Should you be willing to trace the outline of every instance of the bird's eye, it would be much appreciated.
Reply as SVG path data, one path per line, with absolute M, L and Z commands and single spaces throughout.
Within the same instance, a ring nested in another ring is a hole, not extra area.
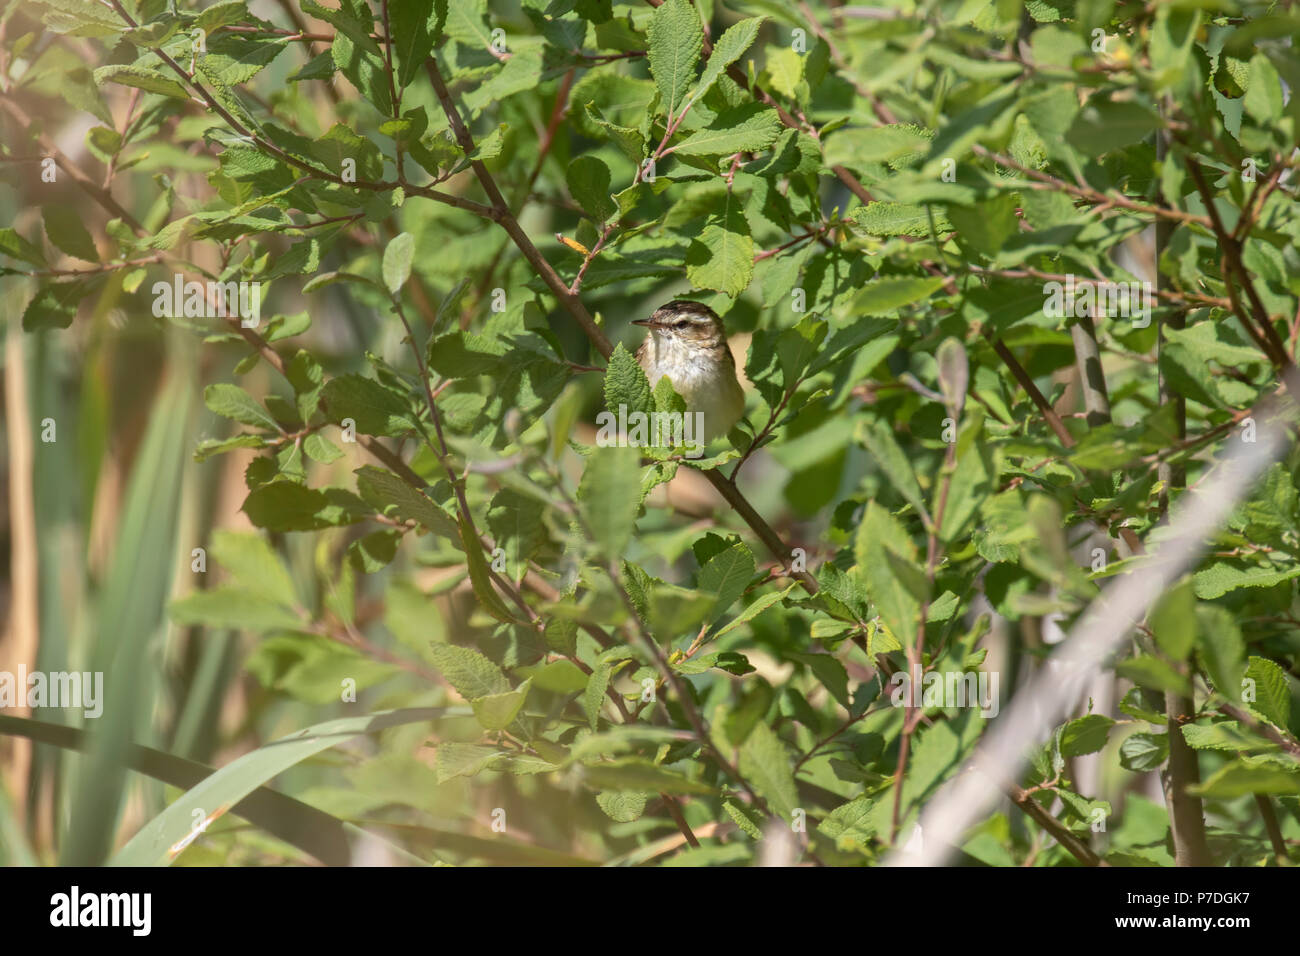
M 675 323 L 674 328 L 678 330 L 685 330 L 690 323 L 684 320 L 680 320 Z

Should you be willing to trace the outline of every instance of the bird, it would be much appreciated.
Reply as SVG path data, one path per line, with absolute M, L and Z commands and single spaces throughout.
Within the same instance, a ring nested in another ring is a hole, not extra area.
M 635 359 L 647 376 L 651 389 L 666 375 L 685 403 L 688 413 L 703 413 L 705 443 L 727 434 L 740 418 L 744 408 L 744 394 L 736 373 L 735 361 L 728 345 L 724 325 L 720 317 L 708 306 L 696 301 L 681 299 L 662 304 L 648 319 L 634 320 L 632 324 L 648 328 L 649 332 L 635 354 Z

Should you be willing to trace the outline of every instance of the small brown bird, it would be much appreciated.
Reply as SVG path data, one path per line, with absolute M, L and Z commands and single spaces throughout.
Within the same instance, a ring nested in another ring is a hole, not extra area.
M 634 320 L 633 324 L 647 327 L 650 331 L 635 356 L 653 389 L 661 377 L 667 376 L 686 403 L 687 411 L 703 413 L 705 442 L 726 435 L 743 413 L 744 397 L 721 318 L 708 305 L 688 300 L 675 300 L 658 308 L 649 319 Z

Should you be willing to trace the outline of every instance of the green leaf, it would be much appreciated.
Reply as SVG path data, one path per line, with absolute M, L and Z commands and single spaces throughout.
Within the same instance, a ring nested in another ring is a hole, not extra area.
M 566 180 L 570 193 L 593 222 L 601 225 L 618 211 L 609 191 L 610 183 L 610 171 L 604 162 L 592 156 L 581 156 L 569 164 L 566 171 Z
M 995 469 L 991 457 L 991 449 L 983 437 L 983 412 L 981 406 L 973 405 L 968 413 L 968 422 L 957 437 L 956 463 L 939 529 L 939 537 L 946 542 L 954 541 L 965 533 L 968 524 L 991 492 Z M 939 507 L 937 496 L 933 507 L 936 513 Z
M 864 850 L 873 844 L 876 833 L 875 812 L 877 801 L 870 798 L 860 797 L 836 808 L 818 825 L 818 832 L 835 841 L 836 848 L 843 851 Z
M 172 620 L 183 626 L 198 625 L 217 628 L 229 628 L 259 632 L 303 627 L 303 620 L 280 601 L 240 586 L 221 586 L 216 588 L 195 592 L 171 603 L 169 610 Z
M 83 211 L 71 205 L 55 204 L 45 204 L 41 209 L 46 234 L 52 244 L 65 253 L 86 262 L 97 262 L 99 258 L 97 249 L 92 238 L 83 224 Z
M 444 742 L 437 745 L 436 764 L 436 773 L 439 784 L 458 777 L 471 777 L 507 759 L 508 755 L 492 746 L 457 742 Z
M 246 20 L 249 14 L 245 0 L 222 0 L 202 10 L 194 20 L 194 25 L 208 34 L 222 26 L 239 23 Z
M 643 760 L 629 758 L 588 765 L 584 767 L 584 779 L 588 785 L 601 790 L 618 791 L 660 792 L 691 795 L 695 794 L 709 796 L 715 794 L 715 788 Z
M 608 120 L 599 109 L 590 102 L 584 105 L 585 112 L 590 121 L 612 141 L 629 160 L 639 163 L 645 152 L 645 138 L 635 129 L 619 125 Z
M 1280 728 L 1288 728 L 1291 711 L 1291 695 L 1285 671 L 1271 660 L 1257 656 L 1250 656 L 1244 677 L 1242 699 L 1253 710 Z
M 978 203 L 972 207 L 967 207 L 952 205 L 947 208 L 947 213 L 960 238 L 986 257 L 993 258 L 1000 252 L 1008 239 L 1019 230 L 1019 221 L 1016 214 L 1019 203 L 1017 194 L 1008 192 L 990 200 Z
M 759 722 L 750 733 L 739 753 L 739 769 L 743 777 L 750 781 L 757 793 L 768 803 L 769 807 L 787 821 L 792 819 L 799 800 L 787 751 L 783 743 L 767 724 Z
M 341 489 L 314 490 L 290 480 L 276 480 L 253 489 L 245 500 L 242 509 L 254 525 L 272 531 L 307 531 L 354 523 L 361 520 L 368 514 L 368 510 L 360 499 Z
M 697 577 L 697 584 L 700 589 L 718 595 L 708 616 L 709 623 L 716 622 L 744 592 L 755 573 L 756 567 L 753 555 L 744 544 L 737 544 L 710 558 L 701 568 Z
M 1203 605 L 1197 608 L 1198 621 L 1197 646 L 1200 659 L 1216 690 L 1232 701 L 1239 701 L 1241 697 L 1245 650 L 1242 634 L 1233 614 L 1223 607 L 1212 605 Z
M 915 639 L 922 601 L 928 596 L 929 588 L 924 571 L 917 562 L 915 545 L 896 518 L 876 502 L 870 501 L 859 529 L 855 549 L 856 560 L 863 575 L 873 604 L 894 637 L 905 644 Z
M 744 611 L 717 632 L 714 638 L 719 638 L 754 619 L 762 613 L 778 603 L 790 593 L 798 584 L 791 584 L 782 590 L 763 594 L 748 605 Z
M 372 574 L 377 572 L 390 564 L 395 556 L 402 537 L 399 531 L 391 528 L 372 532 L 354 541 L 349 545 L 347 553 L 352 566 L 360 573 Z
M 733 297 L 739 296 L 748 285 L 753 274 L 754 245 L 748 224 L 739 208 L 731 205 L 724 214 L 713 218 L 688 248 L 686 260 L 687 277 L 695 287 L 714 290 Z
M 1278 569 L 1257 565 L 1247 565 L 1227 560 L 1220 560 L 1194 575 L 1195 596 L 1202 600 L 1212 600 L 1232 591 L 1242 588 L 1268 588 L 1300 576 L 1300 565 L 1284 569 Z
M 1135 733 L 1126 738 L 1120 748 L 1120 764 L 1126 769 L 1137 772 L 1147 772 L 1159 768 L 1168 758 L 1168 734 Z
M 518 688 L 505 692 L 476 698 L 471 701 L 471 706 L 475 716 L 481 726 L 490 731 L 503 731 L 514 721 L 525 701 L 530 687 L 530 680 L 525 680 Z
M 582 503 L 588 526 L 604 556 L 612 560 L 620 557 L 631 538 L 640 504 L 641 469 L 637 452 L 633 447 L 596 447 L 589 456 L 578 490 L 578 500 Z
M 499 621 L 510 623 L 515 620 L 492 585 L 492 575 L 481 545 L 467 521 L 462 518 L 460 522 L 460 536 L 463 549 L 466 553 L 468 570 L 473 591 L 484 609 Z
M 22 325 L 24 332 L 44 328 L 67 328 L 72 325 L 81 301 L 93 290 L 90 280 L 75 280 L 68 282 L 57 282 L 43 283 L 23 312 Z
M 580 701 L 582 708 L 587 716 L 590 729 L 594 731 L 597 729 L 599 715 L 605 699 L 607 690 L 616 662 L 602 661 L 593 670 L 591 675 L 587 677 L 586 685 Z
M 402 232 L 395 237 L 385 246 L 382 263 L 382 271 L 385 283 L 390 293 L 396 296 L 410 276 L 414 250 L 414 238 L 410 233 Z
M 379 57 L 383 56 L 380 49 L 370 35 L 372 24 L 368 16 L 365 22 L 352 16 L 350 9 L 345 5 L 338 9 L 325 7 L 314 0 L 300 0 L 300 5 L 305 13 L 329 23 L 367 52 Z
M 621 407 L 625 408 L 628 416 L 635 412 L 652 413 L 655 409 L 654 399 L 646 376 L 632 354 L 620 342 L 609 358 L 604 380 L 604 395 L 607 409 L 617 416 Z
M 691 97 L 693 102 L 697 102 L 704 98 L 713 85 L 732 63 L 739 59 L 752 44 L 757 37 L 760 27 L 767 18 L 762 16 L 743 19 L 733 24 L 726 30 L 715 45 L 697 86 Z
M 395 79 L 400 89 L 409 86 L 420 73 L 434 46 L 434 37 L 430 30 L 430 16 L 429 5 L 424 3 L 399 2 L 391 3 L 387 7 L 394 53 L 396 62 Z M 439 25 L 445 20 L 447 9 L 446 0 L 440 0 L 441 10 L 435 16 Z
M 127 64 L 115 64 L 97 68 L 94 72 L 94 80 L 99 86 L 111 82 L 141 89 L 145 91 L 182 99 L 189 99 L 189 93 L 181 83 L 156 70 Z
M 645 808 L 647 800 L 645 793 L 633 791 L 602 791 L 596 795 L 597 803 L 605 814 L 616 822 L 625 823 L 632 822 L 640 818 Z
M 648 47 L 649 67 L 659 89 L 662 107 L 670 119 L 677 117 L 680 113 L 688 91 L 695 79 L 697 65 L 704 38 L 699 15 L 688 0 L 666 0 L 655 11 L 650 20 L 648 31 Z
M 1105 746 L 1110 731 L 1116 722 L 1105 715 L 1092 714 L 1069 722 L 1064 726 L 1060 742 L 1060 750 L 1063 756 L 1079 756 L 1097 752 Z
M 253 533 L 218 530 L 213 533 L 211 550 L 217 566 L 229 573 L 242 588 L 290 608 L 297 605 L 296 592 L 286 566 L 263 535 Z
M 47 264 L 44 255 L 39 246 L 35 245 L 24 238 L 12 228 L 1 228 L 0 233 L 0 254 L 22 260 L 38 267 L 43 267 Z
M 924 206 L 908 203 L 886 202 L 872 202 L 866 205 L 857 207 L 851 215 L 853 221 L 865 234 L 884 237 L 895 236 L 928 237 L 931 233 L 931 222 L 940 235 L 952 230 L 951 224 L 938 208 L 930 212 Z
M 266 409 L 241 387 L 227 383 L 218 383 L 207 386 L 204 392 L 205 405 L 214 413 L 241 423 L 277 432 L 281 429 Z
M 721 113 L 709 127 L 699 130 L 673 146 L 668 152 L 686 156 L 725 156 L 740 152 L 759 152 L 771 147 L 783 126 L 776 111 L 752 103 Z
M 1116 673 L 1142 686 L 1162 691 L 1172 691 L 1176 693 L 1187 693 L 1189 689 L 1188 681 L 1169 664 L 1161 659 L 1146 655 L 1139 655 L 1116 664 Z
M 1161 127 L 1160 119 L 1150 110 L 1136 102 L 1107 100 L 1094 97 L 1079 112 L 1065 136 L 1067 142 L 1086 156 L 1094 157 L 1115 151 L 1139 141 Z
M 1148 623 L 1161 649 L 1174 660 L 1183 660 L 1190 654 L 1196 638 L 1195 597 L 1190 579 L 1185 579 L 1165 593 L 1150 613 Z
M 886 277 L 871 280 L 865 283 L 854 299 L 851 308 L 854 314 L 867 315 L 888 315 L 904 305 L 910 305 L 926 299 L 945 284 L 942 277 Z
M 392 506 L 398 519 L 413 520 L 428 530 L 454 541 L 459 541 L 459 528 L 454 517 L 430 498 L 393 473 L 375 466 L 363 466 L 354 472 L 357 478 L 358 492 L 362 499 L 382 513 Z
M 508 693 L 511 689 L 504 673 L 497 665 L 480 653 L 472 649 L 449 644 L 433 643 L 429 648 L 430 658 L 434 666 L 461 696 L 470 701 Z
M 1292 772 L 1268 765 L 1250 766 L 1240 759 L 1222 767 L 1199 786 L 1188 787 L 1190 791 L 1205 797 L 1220 799 L 1230 799 L 1246 795 L 1261 794 L 1300 795 L 1300 764 Z
M 348 374 L 331 379 L 323 388 L 322 397 L 327 409 L 327 418 L 332 423 L 342 425 L 345 419 L 352 419 L 358 433 L 387 436 L 399 436 L 417 428 L 415 417 L 404 397 L 374 380 L 357 374 Z

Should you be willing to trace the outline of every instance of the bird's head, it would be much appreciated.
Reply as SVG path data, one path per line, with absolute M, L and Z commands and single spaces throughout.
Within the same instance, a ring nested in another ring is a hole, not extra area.
M 649 328 L 658 340 L 667 344 L 686 348 L 715 349 L 726 343 L 725 330 L 721 319 L 712 309 L 701 303 L 689 300 L 676 300 L 659 307 L 649 319 L 634 320 L 633 324 Z

